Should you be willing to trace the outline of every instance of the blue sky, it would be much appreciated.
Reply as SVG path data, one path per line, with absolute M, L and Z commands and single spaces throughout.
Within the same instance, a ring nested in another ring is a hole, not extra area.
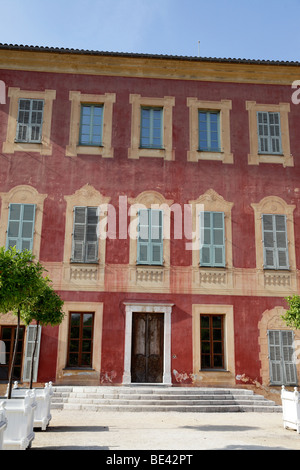
M 200 55 L 204 57 L 235 58 L 300 61 L 300 0 L 146 0 L 0 0 L 0 43 L 46 46 L 105 51 L 194 56 Z

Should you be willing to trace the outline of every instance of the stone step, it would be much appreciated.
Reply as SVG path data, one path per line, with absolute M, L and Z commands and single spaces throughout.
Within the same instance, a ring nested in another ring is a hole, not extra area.
M 213 412 L 282 412 L 282 407 L 248 389 L 225 389 L 185 387 L 187 388 L 168 387 L 130 386 L 112 387 L 100 386 L 94 387 L 74 386 L 64 387 L 55 385 L 51 409 L 59 409 L 101 411 L 124 411 L 135 412 L 148 411 Z

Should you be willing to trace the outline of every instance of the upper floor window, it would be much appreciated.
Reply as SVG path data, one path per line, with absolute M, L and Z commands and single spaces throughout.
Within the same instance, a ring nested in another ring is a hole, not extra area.
M 198 115 L 199 119 L 199 150 L 209 152 L 221 152 L 220 137 L 220 112 L 204 111 L 199 111 Z
M 230 113 L 232 105 L 231 100 L 212 101 L 204 100 L 199 100 L 193 97 L 187 97 L 187 105 L 189 109 L 189 128 L 190 126 L 189 140 L 188 161 L 196 162 L 202 160 L 210 160 L 219 161 L 228 164 L 233 164 L 233 155 L 231 151 Z
M 200 266 L 223 267 L 225 266 L 225 241 L 224 212 L 200 212 L 200 239 L 201 243 L 200 252 Z
M 15 246 L 17 250 L 21 251 L 25 249 L 32 250 L 33 246 L 34 227 L 35 217 L 35 204 L 9 204 L 9 213 L 7 235 L 6 246 L 7 248 Z
M 37 143 L 41 142 L 43 117 L 44 102 L 43 100 L 27 99 L 20 99 L 19 102 L 18 119 L 16 137 L 16 142 L 22 142 Z
M 263 241 L 264 253 L 264 269 L 289 269 L 288 243 L 287 236 L 286 216 L 277 214 L 263 214 L 262 217 Z
M 137 260 L 138 264 L 157 265 L 163 265 L 163 213 L 161 210 L 147 209 L 140 209 L 138 216 L 138 236 L 137 251 L 138 249 Z
M 257 112 L 258 132 L 258 139 L 259 153 L 266 154 L 282 154 L 281 137 L 280 116 L 280 112 Z
M 102 144 L 103 113 L 103 106 L 81 104 L 81 119 L 80 126 L 79 145 L 90 145 L 101 146 Z
M 130 102 L 132 106 L 131 127 L 131 145 L 127 152 L 130 159 L 138 159 L 141 157 L 155 157 L 162 158 L 166 160 L 175 160 L 175 152 L 172 141 L 173 137 L 172 109 L 175 104 L 175 98 L 170 96 L 158 97 L 144 97 L 138 94 L 130 94 Z
M 9 104 L 9 108 L 7 128 L 6 139 L 2 146 L 2 152 L 10 154 L 18 151 L 37 152 L 43 155 L 52 155 L 51 130 L 53 101 L 56 99 L 56 90 L 35 91 L 25 90 L 11 86 L 8 90 Z
M 72 261 L 80 263 L 98 263 L 98 247 L 97 226 L 98 222 L 97 207 L 74 207 L 74 221 L 72 242 Z
M 151 148 L 158 149 L 163 147 L 163 108 L 157 108 L 141 107 L 141 139 L 140 144 L 142 148 Z
M 112 133 L 113 107 L 116 97 L 114 93 L 106 93 L 102 95 L 92 94 L 84 94 L 78 91 L 69 91 L 69 98 L 71 105 L 70 128 L 69 138 L 69 142 L 66 148 L 66 156 L 74 156 L 87 154 L 100 156 L 103 158 L 113 158 L 114 150 L 112 146 Z
M 294 162 L 290 147 L 289 125 L 288 114 L 290 111 L 290 103 L 268 104 L 257 103 L 254 101 L 246 101 L 246 108 L 248 112 L 249 122 L 249 141 L 250 147 L 248 155 L 248 164 L 253 165 L 258 165 L 262 163 L 280 164 L 284 167 L 290 166 L 294 166 Z

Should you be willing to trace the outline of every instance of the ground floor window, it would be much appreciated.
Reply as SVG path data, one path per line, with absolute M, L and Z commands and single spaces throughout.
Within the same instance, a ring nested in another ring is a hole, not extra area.
M 70 312 L 69 330 L 68 353 L 68 359 L 67 363 L 68 367 L 84 367 L 88 368 L 92 367 L 93 336 L 94 322 L 94 314 L 92 313 Z
M 7 381 L 9 377 L 10 370 L 13 357 L 13 353 L 16 335 L 17 326 L 10 326 L 6 325 L 0 327 L 0 339 L 4 345 L 4 360 L 1 360 L 0 367 L 0 381 Z M 25 327 L 21 325 L 19 331 L 19 336 L 16 355 L 15 364 L 13 372 L 13 380 L 17 381 L 21 380 L 22 369 L 23 359 L 24 339 Z
M 270 383 L 274 385 L 297 385 L 297 374 L 295 361 L 294 334 L 293 330 L 268 330 L 269 361 L 270 375 Z
M 210 315 L 200 314 L 200 339 L 201 361 L 201 369 L 224 369 L 224 346 L 223 315 Z

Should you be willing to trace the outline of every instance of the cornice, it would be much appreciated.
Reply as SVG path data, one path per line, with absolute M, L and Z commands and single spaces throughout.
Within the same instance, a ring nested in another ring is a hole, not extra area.
M 300 64 L 296 62 L 255 61 L 238 59 L 221 59 L 166 56 L 159 56 L 143 54 L 103 53 L 91 51 L 77 51 L 61 49 L 30 47 L 5 47 L 0 45 L 0 69 L 54 73 L 58 73 L 106 76 L 115 76 L 183 80 L 196 80 L 217 82 L 250 83 L 287 85 L 291 86 L 293 81 L 300 79 Z

